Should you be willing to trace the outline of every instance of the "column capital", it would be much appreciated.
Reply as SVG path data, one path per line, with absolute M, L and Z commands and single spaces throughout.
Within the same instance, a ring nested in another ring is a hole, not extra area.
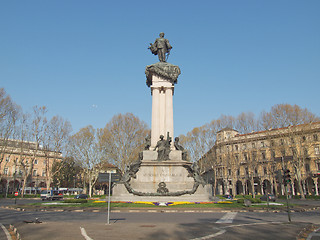
M 151 91 L 151 96 L 154 89 L 155 90 L 159 90 L 159 92 L 166 92 L 166 90 L 172 90 L 172 96 L 174 93 L 174 85 L 170 86 L 155 86 L 151 85 L 150 87 Z

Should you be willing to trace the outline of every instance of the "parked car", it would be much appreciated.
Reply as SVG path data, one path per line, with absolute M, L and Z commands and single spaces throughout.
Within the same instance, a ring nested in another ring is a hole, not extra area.
M 271 194 L 267 194 L 269 195 L 264 195 L 261 197 L 259 198 L 263 201 L 267 201 L 267 197 L 269 200 L 270 201 L 275 202 L 276 200 L 276 199 L 275 195 Z
M 63 198 L 63 193 L 55 190 L 42 190 L 40 194 L 40 199 L 41 197 L 42 201 L 47 200 L 62 200 Z
M 77 195 L 73 198 L 76 199 L 87 199 L 88 197 L 88 195 L 86 194 L 81 194 Z

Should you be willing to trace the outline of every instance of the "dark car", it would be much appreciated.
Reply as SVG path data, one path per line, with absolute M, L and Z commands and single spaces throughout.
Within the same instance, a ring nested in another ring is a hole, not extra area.
M 264 195 L 261 197 L 259 198 L 263 201 L 267 201 L 268 200 L 274 202 L 276 201 L 276 199 L 275 195 L 271 194 L 267 194 L 269 195 Z
M 88 197 L 88 195 L 86 194 L 81 194 L 77 195 L 73 198 L 78 199 L 87 199 Z

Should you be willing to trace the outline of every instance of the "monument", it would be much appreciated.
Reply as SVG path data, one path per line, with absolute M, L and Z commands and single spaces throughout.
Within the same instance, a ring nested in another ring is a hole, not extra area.
M 150 51 L 159 58 L 159 62 L 145 67 L 146 83 L 151 90 L 152 102 L 151 136 L 146 138 L 145 149 L 140 155 L 140 159 L 133 164 L 128 166 L 120 182 L 114 187 L 112 201 L 153 201 L 158 202 L 181 201 L 209 201 L 212 194 L 208 185 L 206 185 L 201 176 L 197 163 L 192 163 L 187 160 L 187 151 L 180 145 L 178 136 L 173 143 L 172 139 L 174 136 L 173 113 L 173 101 L 174 87 L 181 72 L 179 67 L 167 62 L 168 57 L 172 48 L 168 40 L 164 38 L 164 33 L 160 33 L 154 44 L 150 43 Z

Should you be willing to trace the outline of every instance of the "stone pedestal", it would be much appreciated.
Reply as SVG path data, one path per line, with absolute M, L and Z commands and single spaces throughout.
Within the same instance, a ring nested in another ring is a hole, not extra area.
M 164 182 L 169 193 L 176 193 L 186 191 L 192 191 L 195 183 L 193 176 L 188 171 L 188 166 L 190 167 L 192 163 L 182 160 L 182 152 L 176 150 L 170 152 L 170 160 L 162 161 L 157 161 L 157 151 L 143 151 L 143 159 L 139 170 L 136 174 L 136 178 L 131 178 L 129 183 L 131 187 L 135 192 L 144 193 L 157 193 L 157 189 L 159 188 L 159 183 Z M 119 183 L 114 187 L 113 192 L 112 201 L 155 201 L 159 202 L 182 201 L 191 201 L 195 202 L 199 201 L 210 201 L 211 191 L 209 186 L 204 187 L 200 185 L 194 194 L 185 194 L 178 196 L 140 196 L 129 193 L 124 184 Z

